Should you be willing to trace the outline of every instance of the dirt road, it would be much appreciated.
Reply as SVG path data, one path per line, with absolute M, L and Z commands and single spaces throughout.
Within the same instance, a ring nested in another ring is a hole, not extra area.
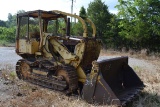
M 0 107 L 45 107 L 43 106 L 50 107 L 66 107 L 70 106 L 72 107 L 76 106 L 83 107 L 90 107 L 91 105 L 85 102 L 78 96 L 74 96 L 68 97 L 63 94 L 63 93 L 52 90 L 49 90 L 44 88 L 29 84 L 25 82 L 18 80 L 15 76 L 15 65 L 17 61 L 21 57 L 17 56 L 13 47 L 0 47 Z M 129 58 L 129 64 L 136 72 L 144 82 L 146 86 L 146 87 L 142 93 L 135 102 L 130 105 L 131 106 L 135 107 L 135 106 L 139 107 L 144 106 L 152 107 L 150 106 L 159 107 L 160 105 L 160 76 L 160 67 L 159 69 L 160 64 L 158 62 L 158 64 L 152 61 L 133 58 Z M 98 59 L 105 59 L 107 58 L 118 57 L 114 55 L 106 56 L 104 54 Z
M 0 47 L 0 69 L 6 69 L 6 67 L 9 67 L 14 68 L 15 65 L 17 60 L 21 58 L 21 57 L 18 56 L 15 52 L 15 48 L 13 47 Z

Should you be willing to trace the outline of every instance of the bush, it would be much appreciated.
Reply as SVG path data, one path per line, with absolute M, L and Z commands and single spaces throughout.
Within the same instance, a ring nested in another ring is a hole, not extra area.
M 11 43 L 15 42 L 16 31 L 16 27 L 6 28 L 8 27 L 0 27 L 0 40 L 2 41 L 11 42 Z

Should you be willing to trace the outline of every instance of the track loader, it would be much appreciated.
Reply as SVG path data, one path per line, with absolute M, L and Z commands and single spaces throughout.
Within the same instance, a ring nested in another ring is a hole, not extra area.
M 87 18 L 82 18 L 76 15 L 55 10 L 51 11 L 36 10 L 17 14 L 17 25 L 16 48 L 16 53 L 23 58 L 16 63 L 16 71 L 18 78 L 31 83 L 52 89 L 62 91 L 66 93 L 71 93 L 78 91 L 81 95 L 83 99 L 90 103 L 94 103 L 104 105 L 124 105 L 128 102 L 132 100 L 144 87 L 143 83 L 133 70 L 128 64 L 128 57 L 120 57 L 109 59 L 97 60 L 99 56 L 101 48 L 101 40 L 96 38 L 96 28 L 93 22 Z M 82 36 L 71 36 L 70 33 L 70 17 L 76 18 L 81 22 L 83 29 Z M 88 37 L 88 23 L 92 28 L 92 35 Z M 63 25 L 64 28 L 60 27 Z

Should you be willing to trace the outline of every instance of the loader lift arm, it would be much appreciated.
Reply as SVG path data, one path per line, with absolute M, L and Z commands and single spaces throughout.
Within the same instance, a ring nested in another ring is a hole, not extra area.
M 51 44 L 55 51 L 59 53 L 64 60 L 65 64 L 70 64 L 72 60 L 73 61 L 78 60 L 78 56 L 69 51 L 65 45 L 64 45 L 53 37 L 52 37 L 50 38 L 49 39 L 49 43 Z M 53 51 L 52 49 L 51 51 Z
M 90 19 L 86 18 L 82 18 L 76 15 L 56 10 L 48 11 L 38 10 L 26 12 L 17 15 L 17 27 L 16 48 L 16 53 L 24 59 L 18 61 L 16 65 L 16 72 L 19 79 L 23 79 L 35 84 L 47 87 L 52 89 L 64 91 L 69 90 L 70 93 L 77 90 L 78 87 L 82 93 L 83 99 L 90 103 L 94 103 L 104 105 L 125 105 L 127 102 L 132 101 L 133 97 L 137 95 L 144 87 L 143 83 L 138 76 L 134 71 L 128 64 L 128 57 L 120 57 L 108 59 L 98 60 L 102 44 L 100 40 L 96 38 L 96 27 Z M 81 37 L 73 37 L 69 34 L 70 30 L 67 16 L 76 18 L 82 23 L 83 31 Z M 65 25 L 66 33 L 58 34 L 57 25 L 55 31 L 54 28 L 53 23 L 59 19 L 63 19 Z M 87 27 L 86 22 L 90 24 L 93 30 L 92 37 L 88 37 L 88 31 Z M 38 37 L 34 31 L 33 33 L 30 23 L 34 26 L 38 28 Z M 48 32 L 48 29 L 50 21 L 52 24 L 52 32 Z M 39 24 L 37 26 L 31 21 L 37 22 Z M 98 36 L 103 36 L 102 34 Z M 27 24 L 24 23 L 27 22 Z

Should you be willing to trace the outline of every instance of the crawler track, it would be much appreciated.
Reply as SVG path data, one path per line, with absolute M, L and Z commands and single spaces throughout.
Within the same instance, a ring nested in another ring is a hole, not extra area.
M 30 62 L 23 59 L 22 59 L 18 61 L 16 65 L 16 72 L 19 79 L 23 79 L 25 81 L 38 85 L 48 88 L 56 90 L 62 91 L 66 90 L 67 92 L 71 92 L 76 90 L 78 86 L 77 87 L 78 83 L 78 78 L 75 70 L 74 67 L 70 66 L 66 66 L 68 65 L 62 67 L 63 71 L 67 71 L 64 73 L 66 73 L 68 80 L 67 82 L 65 79 L 61 80 L 55 75 L 51 76 L 46 75 L 42 75 L 32 72 L 33 69 L 39 69 L 39 68 L 35 63 L 35 67 L 34 64 Z M 43 65 L 45 65 L 45 67 L 46 71 L 54 68 L 54 65 L 52 68 L 51 63 L 46 62 L 48 63 L 44 64 L 45 63 L 43 60 Z M 41 71 L 39 72 L 43 72 L 45 71 Z M 46 73 L 49 74 L 49 72 Z

